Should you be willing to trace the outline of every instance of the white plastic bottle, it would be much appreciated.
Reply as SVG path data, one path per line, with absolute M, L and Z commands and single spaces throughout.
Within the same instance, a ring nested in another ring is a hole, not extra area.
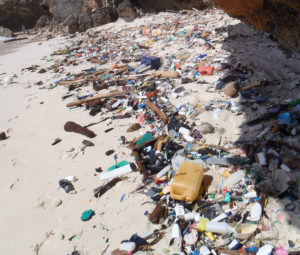
M 234 232 L 234 228 L 233 228 L 228 224 L 224 222 L 216 222 L 210 221 L 206 223 L 206 229 L 204 229 L 208 232 L 218 233 L 221 234 L 225 234 Z
M 182 127 L 179 128 L 179 133 L 183 135 L 189 135 L 190 134 L 190 130 L 186 128 Z
M 200 216 L 201 218 L 200 214 L 194 211 L 192 212 L 191 212 L 184 214 L 184 217 L 186 221 L 188 221 L 192 220 L 196 221 L 198 220 L 199 222 Z
M 176 223 L 175 223 L 172 228 L 171 237 L 172 243 L 173 243 L 170 247 L 171 252 L 174 253 L 180 254 L 182 245 L 182 237 L 179 225 Z
M 270 255 L 272 253 L 273 247 L 272 245 L 267 244 L 263 246 L 262 246 L 258 251 L 256 255 Z
M 259 221 L 261 217 L 262 211 L 262 207 L 260 203 L 256 202 L 252 207 L 250 213 L 250 220 L 253 221 Z
M 157 178 L 160 178 L 166 174 L 171 168 L 171 166 L 169 165 L 165 167 L 158 173 L 156 175 Z
M 231 175 L 230 176 L 226 181 L 226 183 L 225 183 L 228 187 L 232 187 L 233 186 L 237 183 L 241 181 L 244 177 L 245 175 L 245 171 L 243 170 L 239 170 L 237 171 Z

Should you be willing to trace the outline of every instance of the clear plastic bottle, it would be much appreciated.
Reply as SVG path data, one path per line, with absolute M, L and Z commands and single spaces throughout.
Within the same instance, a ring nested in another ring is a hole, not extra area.
M 206 224 L 206 228 L 204 229 L 208 232 L 211 232 L 221 234 L 226 234 L 234 232 L 234 228 L 233 228 L 228 224 L 224 222 L 218 222 L 208 221 Z

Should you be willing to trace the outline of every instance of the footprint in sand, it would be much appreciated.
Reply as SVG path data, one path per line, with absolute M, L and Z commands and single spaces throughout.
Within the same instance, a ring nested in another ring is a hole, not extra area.
M 25 161 L 18 158 L 13 159 L 11 160 L 14 167 L 17 167 L 25 163 Z
M 14 130 L 15 129 L 11 127 L 9 128 L 8 128 L 6 132 L 7 134 L 11 134 Z
M 11 189 L 9 190 L 14 190 L 17 184 L 19 183 L 20 179 L 21 178 L 17 178 L 15 182 L 12 184 L 11 184 L 9 188 Z

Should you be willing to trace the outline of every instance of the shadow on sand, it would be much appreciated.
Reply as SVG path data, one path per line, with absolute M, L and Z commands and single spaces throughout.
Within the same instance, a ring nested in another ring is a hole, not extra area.
M 300 214 L 299 191 L 298 187 L 300 178 L 300 130 L 299 126 L 300 120 L 300 107 L 290 107 L 289 102 L 300 97 L 300 55 L 283 48 L 268 33 L 257 31 L 243 23 L 218 29 L 228 33 L 228 37 L 224 39 L 222 49 L 231 52 L 226 62 L 230 65 L 228 72 L 220 78 L 217 87 L 221 90 L 227 82 L 238 81 L 241 87 L 258 81 L 262 81 L 260 86 L 239 93 L 238 101 L 238 111 L 243 115 L 245 120 L 241 126 L 241 136 L 234 143 L 245 150 L 252 166 L 249 171 L 253 171 L 258 180 L 257 190 L 261 196 L 271 196 L 279 203 L 282 213 L 286 213 L 290 216 L 289 223 L 300 230 Z M 280 124 L 278 120 L 282 112 L 289 113 L 290 118 L 286 121 L 290 124 Z M 266 156 L 266 161 L 263 167 L 258 162 L 257 153 L 261 152 Z M 280 169 L 283 163 L 291 169 L 290 173 Z M 274 212 L 279 209 L 274 207 Z M 280 224 L 276 229 L 280 229 Z

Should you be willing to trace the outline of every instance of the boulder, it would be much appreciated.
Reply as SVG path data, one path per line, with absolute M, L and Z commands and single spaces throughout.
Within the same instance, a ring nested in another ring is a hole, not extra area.
M 209 134 L 214 132 L 215 130 L 215 128 L 209 123 L 203 123 L 196 129 L 202 134 Z
M 224 93 L 228 96 L 234 98 L 232 97 L 237 97 L 238 95 L 239 90 L 239 86 L 237 82 L 231 82 L 227 84 L 226 85 L 223 91 L 224 91 Z
M 124 20 L 128 22 L 132 21 L 136 18 L 137 14 L 130 0 L 124 0 L 117 8 L 117 10 L 119 17 L 124 19 Z
M 13 33 L 10 29 L 0 26 L 0 36 L 5 37 L 12 37 L 13 35 Z
M 26 29 L 34 27 L 34 26 L 37 21 L 41 16 L 49 13 L 47 7 L 42 5 L 42 0 L 0 0 L 0 25 L 8 28 L 14 31 L 20 31 L 24 25 Z

